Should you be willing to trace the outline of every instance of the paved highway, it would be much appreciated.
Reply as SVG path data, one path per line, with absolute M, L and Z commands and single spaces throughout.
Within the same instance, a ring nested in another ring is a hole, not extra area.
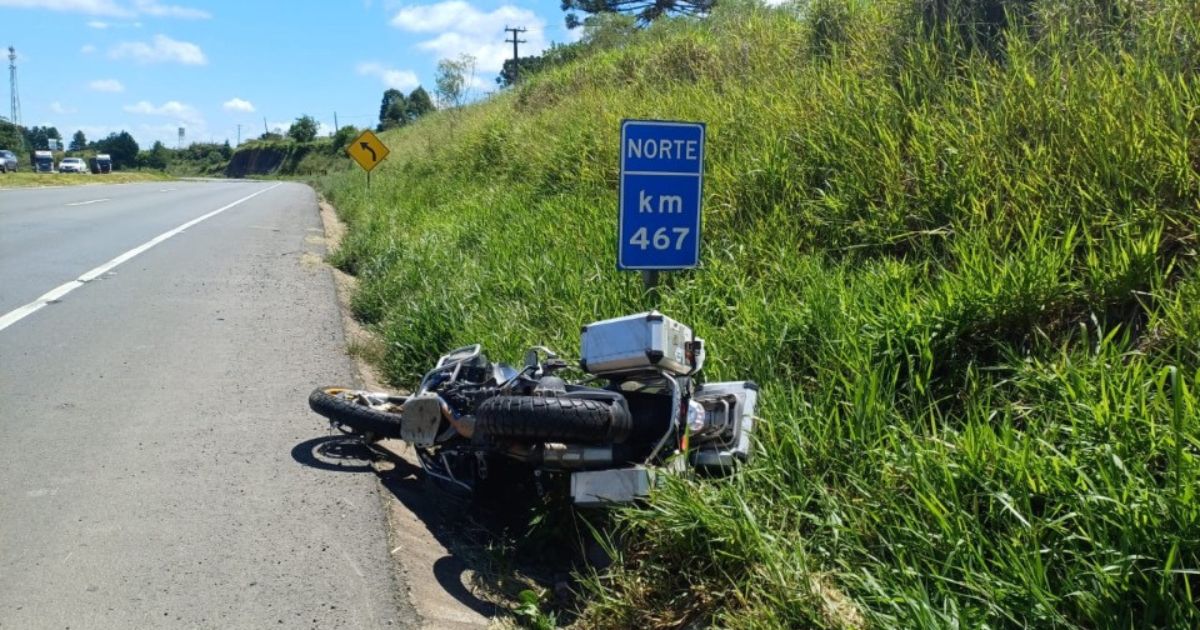
M 375 475 L 325 471 L 298 463 L 291 453 L 296 446 L 326 433 L 322 421 L 307 409 L 306 394 L 317 384 L 351 380 L 330 272 L 321 266 L 322 230 L 312 189 L 294 183 L 230 182 L 164 183 L 0 191 L 0 520 L 0 628 L 286 627 L 355 628 L 408 627 L 419 623 L 392 569 Z

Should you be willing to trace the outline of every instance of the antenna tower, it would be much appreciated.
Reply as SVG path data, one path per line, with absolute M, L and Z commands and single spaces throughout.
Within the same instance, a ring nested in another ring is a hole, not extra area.
M 10 76 L 10 92 L 11 96 L 10 117 L 10 122 L 16 126 L 20 126 L 20 101 L 18 91 L 17 71 L 16 62 L 17 56 L 14 46 L 8 46 L 8 53 Z

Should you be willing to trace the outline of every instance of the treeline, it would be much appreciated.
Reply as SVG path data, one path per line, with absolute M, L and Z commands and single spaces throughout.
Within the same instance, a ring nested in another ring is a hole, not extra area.
M 22 158 L 31 158 L 34 151 L 43 150 L 50 150 L 53 142 L 56 161 L 68 156 L 88 158 L 101 153 L 112 155 L 114 169 L 121 170 L 145 167 L 139 145 L 128 131 L 114 132 L 99 140 L 89 141 L 83 131 L 79 130 L 74 133 L 69 143 L 64 142 L 61 132 L 54 126 L 39 126 L 23 127 L 15 125 L 6 120 L 0 120 L 0 149 L 10 150 Z

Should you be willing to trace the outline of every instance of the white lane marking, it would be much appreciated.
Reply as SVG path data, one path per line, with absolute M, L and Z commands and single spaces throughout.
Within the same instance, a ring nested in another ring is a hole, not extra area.
M 178 189 L 174 188 L 162 188 L 164 189 L 160 189 L 159 192 L 168 192 L 173 191 Z
M 100 198 L 102 199 L 97 199 L 86 201 L 64 204 L 67 206 L 80 206 L 103 202 L 111 200 L 108 198 Z
M 122 254 L 102 265 L 84 273 L 76 279 L 65 283 L 44 294 L 34 301 L 13 310 L 0 317 L 0 332 L 48 304 L 59 300 L 70 292 L 99 277 L 147 250 L 195 225 L 268 191 L 281 186 L 282 182 L 266 188 L 262 189 L 222 207 L 196 218 L 160 235 L 141 245 Z

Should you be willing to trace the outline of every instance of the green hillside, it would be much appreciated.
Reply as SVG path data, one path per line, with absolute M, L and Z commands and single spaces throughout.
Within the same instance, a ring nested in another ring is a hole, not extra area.
M 616 569 L 586 582 L 582 627 L 683 627 L 695 621 L 722 627 L 951 626 L 1197 627 L 1200 623 L 1200 269 L 1196 262 L 1200 191 L 1200 8 L 1185 1 L 823 1 L 779 10 L 726 1 L 709 19 L 664 21 L 472 106 L 438 114 L 383 136 L 393 152 L 365 188 L 361 171 L 331 174 L 322 185 L 352 229 L 335 261 L 363 280 L 353 308 L 386 340 L 385 373 L 398 384 L 411 384 L 442 350 L 481 341 L 493 357 L 513 359 L 535 342 L 575 353 L 581 323 L 657 307 L 709 340 L 709 379 L 754 379 L 764 387 L 756 460 L 730 481 L 674 480 L 644 507 L 621 514 L 628 541 Z M 669 276 L 660 299 L 643 294 L 639 276 L 615 271 L 618 138 L 622 118 L 694 119 L 708 124 L 702 268 Z

